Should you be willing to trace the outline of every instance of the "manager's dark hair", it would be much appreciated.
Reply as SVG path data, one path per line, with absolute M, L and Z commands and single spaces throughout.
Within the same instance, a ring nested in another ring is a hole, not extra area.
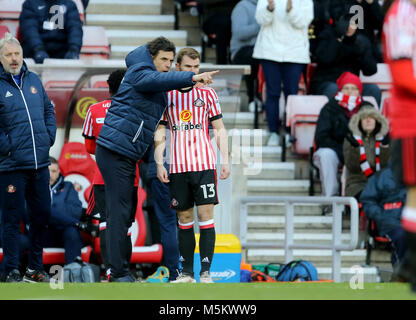
M 162 36 L 161 36 L 147 43 L 146 45 L 152 57 L 156 56 L 160 50 L 164 51 L 173 52 L 174 56 L 176 53 L 176 49 L 175 44 L 166 38 Z
M 111 96 L 115 95 L 116 94 L 123 79 L 126 72 L 126 70 L 124 69 L 119 69 L 114 71 L 110 74 L 108 79 L 107 82 L 109 86 L 109 91 Z
M 55 158 L 51 156 L 50 155 L 50 160 L 51 164 L 58 164 L 59 166 L 59 164 L 56 158 Z

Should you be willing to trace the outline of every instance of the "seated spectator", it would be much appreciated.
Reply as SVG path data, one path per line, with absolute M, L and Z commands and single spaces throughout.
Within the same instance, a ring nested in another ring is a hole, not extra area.
M 314 140 L 317 149 L 313 156 L 313 162 L 319 169 L 322 188 L 322 194 L 327 197 L 339 195 L 339 184 L 337 175 L 340 165 L 344 163 L 343 146 L 344 139 L 350 132 L 348 126 L 350 118 L 361 109 L 362 101 L 362 84 L 359 78 L 355 75 L 346 71 L 337 79 L 338 92 L 335 97 L 332 97 L 328 103 L 322 108 L 318 117 Z M 329 207 L 324 207 L 324 211 L 328 211 Z
M 259 59 L 263 70 L 266 84 L 266 98 L 265 107 L 270 136 L 267 143 L 268 146 L 277 146 L 279 143 L 279 132 L 280 126 L 279 113 L 279 102 L 283 83 L 283 90 L 285 98 L 289 95 L 298 94 L 299 83 L 302 72 L 307 64 L 310 63 L 308 32 L 309 25 L 313 19 L 313 4 L 312 0 L 287 1 L 269 0 L 259 0 L 256 9 L 255 17 L 261 28 L 256 41 L 253 53 L 253 58 Z
M 376 172 L 386 167 L 390 157 L 389 134 L 388 136 L 389 127 L 387 119 L 371 104 L 364 102 L 359 112 L 352 117 L 349 123 L 349 127 L 351 134 L 344 140 L 343 151 L 346 169 L 347 167 L 345 196 L 350 196 L 354 197 L 358 200 L 361 193 L 367 182 L 367 179 Z
M 60 174 L 58 161 L 51 157 L 51 163 L 49 167 L 51 192 L 51 199 L 52 207 L 48 230 L 46 247 L 59 247 L 63 246 L 65 249 L 65 265 L 75 261 L 76 257 L 81 256 L 81 250 L 83 245 L 79 229 L 83 227 L 80 222 L 82 211 L 82 205 L 77 193 L 74 188 L 71 182 L 64 181 L 64 177 Z
M 215 34 L 216 60 L 216 64 L 228 64 L 229 62 L 228 50 L 231 38 L 231 13 L 238 0 L 199 0 L 197 1 L 201 6 L 203 20 L 201 28 L 208 35 Z
M 401 225 L 401 218 L 402 210 L 405 204 L 407 193 L 405 185 L 399 183 L 396 179 L 389 165 L 384 169 L 370 178 L 369 179 L 361 194 L 360 198 L 365 216 L 375 222 L 379 235 L 388 237 L 391 241 L 392 247 L 391 263 L 394 266 L 404 258 L 407 249 L 404 230 Z
M 254 87 L 257 76 L 259 64 L 258 60 L 252 57 L 254 47 L 260 27 L 255 18 L 257 0 L 241 0 L 234 8 L 231 15 L 232 31 L 230 47 L 231 57 L 232 64 L 249 64 L 251 67 L 251 71 L 250 75 L 246 75 L 244 76 L 247 88 L 247 92 L 250 111 L 254 111 L 254 95 L 256 91 Z
M 365 36 L 356 32 L 358 28 L 354 23 L 350 24 L 351 15 L 345 15 L 337 22 L 332 26 L 325 28 L 319 35 L 315 52 L 317 67 L 311 80 L 311 94 L 324 95 L 331 99 L 337 92 L 336 79 L 343 73 L 347 71 L 359 76 L 361 71 L 368 76 L 377 73 L 377 61 L 373 53 L 369 39 Z M 362 96 L 373 96 L 379 107 L 381 102 L 381 91 L 377 85 L 373 84 L 363 84 Z
M 24 57 L 33 58 L 36 63 L 43 63 L 45 58 L 69 59 L 78 59 L 82 44 L 82 39 L 83 35 L 82 24 L 76 4 L 71 0 L 26 0 L 23 4 L 19 20 Z

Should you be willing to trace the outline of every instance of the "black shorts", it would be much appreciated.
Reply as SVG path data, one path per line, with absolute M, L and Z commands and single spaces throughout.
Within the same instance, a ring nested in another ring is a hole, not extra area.
M 396 178 L 399 183 L 403 183 L 408 186 L 416 186 L 416 138 L 412 137 L 410 138 L 406 138 L 394 140 L 392 141 L 391 152 L 392 169 L 394 174 Z
M 195 204 L 198 206 L 208 204 L 218 204 L 217 187 L 216 174 L 215 170 L 206 170 L 204 171 L 190 172 L 171 174 L 169 177 L 170 181 L 169 185 L 171 198 L 171 208 L 182 211 L 192 208 Z
M 94 217 L 99 215 L 99 222 L 106 222 L 106 217 L 105 210 L 106 206 L 105 189 L 105 185 L 94 185 L 90 196 L 87 210 L 86 214 Z M 137 187 L 134 187 L 132 212 L 130 219 L 132 223 L 134 222 L 137 203 Z

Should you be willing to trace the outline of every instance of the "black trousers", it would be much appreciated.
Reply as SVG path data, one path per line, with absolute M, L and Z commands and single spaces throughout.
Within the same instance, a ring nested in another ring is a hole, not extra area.
M 0 173 L 0 210 L 2 213 L 2 218 L 1 223 L 3 227 L 2 242 L 4 253 L 4 270 L 7 274 L 13 269 L 18 269 L 19 263 L 19 245 L 20 223 L 24 218 L 28 212 L 30 225 L 29 232 L 29 258 L 28 267 L 35 270 L 43 270 L 43 262 L 42 257 L 48 221 L 51 213 L 51 203 L 49 181 L 49 172 L 48 167 L 44 167 L 37 170 L 20 170 Z
M 232 64 L 250 64 L 251 68 L 251 72 L 250 75 L 243 75 L 246 83 L 249 102 L 253 101 L 256 95 L 257 88 L 255 88 L 255 81 L 257 77 L 259 66 L 259 60 L 255 59 L 252 57 L 254 46 L 245 46 L 240 49 L 235 55 L 232 60 Z
M 129 270 L 125 263 L 126 251 L 127 232 L 131 224 L 131 214 L 134 203 L 134 183 L 136 171 L 136 161 L 135 161 L 101 146 L 97 145 L 96 152 L 96 161 L 104 180 L 105 186 L 106 210 L 107 224 L 106 233 L 106 241 L 108 257 L 108 263 L 113 277 L 122 277 L 129 274 Z

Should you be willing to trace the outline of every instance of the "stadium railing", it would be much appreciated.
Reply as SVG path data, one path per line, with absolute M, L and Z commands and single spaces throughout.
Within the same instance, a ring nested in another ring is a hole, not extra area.
M 284 248 L 285 252 L 285 264 L 293 260 L 293 249 L 332 249 L 332 279 L 336 282 L 341 282 L 341 251 L 354 251 L 357 247 L 358 241 L 359 213 L 358 204 L 355 198 L 351 197 L 318 197 L 296 196 L 249 196 L 240 198 L 240 238 L 241 244 L 243 249 L 254 248 Z M 301 203 L 331 205 L 333 206 L 332 240 L 332 244 L 312 243 L 294 243 L 294 204 L 299 204 Z M 272 243 L 261 241 L 247 241 L 247 227 L 248 205 L 253 204 L 271 204 L 281 203 L 285 204 L 285 241 Z M 343 244 L 341 239 L 342 229 L 342 212 L 345 205 L 349 205 L 351 210 L 350 219 L 350 240 L 349 244 Z

